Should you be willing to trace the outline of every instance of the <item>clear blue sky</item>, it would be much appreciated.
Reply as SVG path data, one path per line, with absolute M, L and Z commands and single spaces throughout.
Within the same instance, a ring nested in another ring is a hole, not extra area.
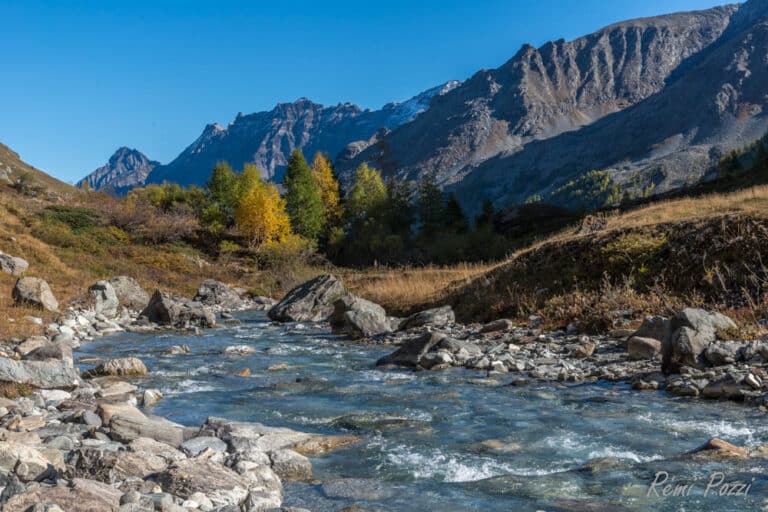
M 127 144 L 166 164 L 194 140 L 207 122 L 229 123 L 239 111 L 246 113 L 273 108 L 274 104 L 303 96 L 327 104 L 350 101 L 373 109 L 451 79 L 465 79 L 479 69 L 497 67 L 508 59 L 526 42 L 539 46 L 548 40 L 577 37 L 626 18 L 711 7 L 722 2 L 710 0 L 539 0 L 535 2 L 511 0 L 437 1 L 394 0 L 387 2 L 345 1 L 257 1 L 195 0 L 71 1 L 1 0 L 0 10 L 3 71 L 0 80 L 0 141 L 15 149 L 26 161 L 66 181 L 75 181 L 102 164 L 117 147 Z

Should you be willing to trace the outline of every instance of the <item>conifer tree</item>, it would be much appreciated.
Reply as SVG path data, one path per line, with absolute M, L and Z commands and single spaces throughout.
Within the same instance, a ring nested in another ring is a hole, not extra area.
M 356 172 L 354 184 L 350 192 L 347 203 L 348 211 L 353 218 L 362 218 L 369 217 L 386 205 L 387 199 L 387 189 L 383 181 L 379 172 L 365 163 L 363 163 L 358 168 Z
M 418 204 L 420 223 L 420 234 L 425 237 L 430 238 L 436 235 L 440 230 L 443 225 L 445 210 L 445 205 L 443 195 L 432 176 L 425 176 L 419 184 L 418 195 Z
M 454 193 L 452 193 L 447 196 L 445 208 L 445 213 L 444 224 L 446 229 L 453 233 L 462 234 L 466 233 L 469 229 L 468 223 L 464 212 Z
M 290 218 L 293 231 L 297 234 L 311 240 L 316 240 L 322 232 L 324 225 L 324 213 L 321 192 L 301 151 L 297 149 L 292 153 L 288 163 L 284 183 L 286 190 L 286 210 Z

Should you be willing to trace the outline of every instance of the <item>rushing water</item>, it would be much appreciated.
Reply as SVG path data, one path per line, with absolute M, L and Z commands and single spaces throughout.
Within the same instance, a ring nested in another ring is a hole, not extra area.
M 355 504 L 374 510 L 408 511 L 625 510 L 759 510 L 768 495 L 768 461 L 705 463 L 673 458 L 716 435 L 737 444 L 768 444 L 768 422 L 757 410 L 736 404 L 679 399 L 661 393 L 635 392 L 620 384 L 533 384 L 521 387 L 509 385 L 514 375 L 487 377 L 485 373 L 460 369 L 437 372 L 375 369 L 374 362 L 393 348 L 353 343 L 312 326 L 270 324 L 263 313 L 241 313 L 242 325 L 207 331 L 201 336 L 174 334 L 149 335 L 123 334 L 84 344 L 75 357 L 141 357 L 151 372 L 140 384 L 162 390 L 166 397 L 150 411 L 186 425 L 199 425 L 210 415 L 325 434 L 354 433 L 364 439 L 358 444 L 312 459 L 315 478 L 327 484 L 286 483 L 286 506 L 302 506 L 318 512 L 333 511 Z M 675 483 L 690 484 L 686 497 L 648 497 L 649 485 L 659 471 L 667 471 Z M 719 487 L 703 494 L 718 470 L 727 482 L 739 480 L 751 485 L 747 497 L 719 497 Z M 244 356 L 222 356 L 224 347 L 240 344 L 252 346 L 257 352 Z M 165 356 L 162 352 L 174 344 L 189 344 L 190 355 Z M 235 375 L 246 367 L 253 373 L 249 378 Z M 599 464 L 584 465 L 597 458 L 611 458 Z M 273 365 L 287 365 L 287 369 L 267 371 Z

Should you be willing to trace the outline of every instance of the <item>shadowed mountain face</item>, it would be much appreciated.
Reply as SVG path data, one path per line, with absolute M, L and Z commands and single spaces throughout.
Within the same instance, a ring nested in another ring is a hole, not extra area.
M 105 165 L 95 170 L 80 182 L 78 186 L 87 183 L 90 188 L 96 190 L 105 190 L 115 193 L 120 193 L 126 190 L 143 184 L 150 172 L 161 163 L 151 160 L 138 150 L 122 147 L 116 151 Z
M 638 104 L 663 90 L 671 75 L 685 67 L 690 59 L 719 39 L 728 26 L 737 6 L 727 6 L 699 12 L 675 14 L 619 23 L 577 40 L 550 42 L 538 49 L 526 45 L 509 61 L 497 69 L 481 71 L 451 92 L 434 100 L 430 109 L 414 121 L 394 131 L 350 159 L 340 158 L 337 167 L 344 177 L 362 161 L 372 162 L 388 174 L 395 174 L 404 179 L 415 179 L 426 173 L 434 174 L 440 183 L 462 189 L 465 177 L 484 164 L 494 176 L 493 187 L 508 188 L 509 156 L 564 133 L 577 131 L 605 117 Z M 553 172 L 561 169 L 558 161 L 547 162 L 547 154 L 537 155 L 543 167 Z M 594 146 L 606 148 L 612 144 L 610 139 L 589 142 Z M 489 196 L 498 199 L 500 195 L 497 191 Z
M 184 184 L 204 184 L 216 162 L 225 160 L 238 170 L 246 163 L 254 163 L 261 169 L 264 178 L 280 182 L 291 151 L 301 149 L 309 159 L 316 151 L 322 151 L 334 156 L 353 141 L 368 139 L 380 130 L 390 130 L 410 121 L 428 108 L 430 100 L 435 96 L 446 93 L 456 86 L 459 82 L 450 82 L 424 92 L 402 103 L 391 103 L 376 111 L 364 110 L 350 103 L 328 107 L 303 99 L 287 104 L 279 104 L 271 111 L 245 115 L 241 114 L 226 128 L 216 124 L 208 125 L 198 139 L 169 164 L 156 168 L 147 179 L 148 184 L 169 181 Z

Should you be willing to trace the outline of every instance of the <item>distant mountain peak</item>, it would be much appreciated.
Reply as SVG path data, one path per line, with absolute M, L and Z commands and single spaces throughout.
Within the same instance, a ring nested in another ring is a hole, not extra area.
M 142 185 L 151 171 L 161 163 L 151 160 L 141 152 L 136 149 L 123 146 L 115 151 L 109 159 L 107 164 L 95 170 L 78 183 L 78 187 L 87 182 L 89 187 L 95 190 L 108 190 L 118 194 L 136 186 Z

